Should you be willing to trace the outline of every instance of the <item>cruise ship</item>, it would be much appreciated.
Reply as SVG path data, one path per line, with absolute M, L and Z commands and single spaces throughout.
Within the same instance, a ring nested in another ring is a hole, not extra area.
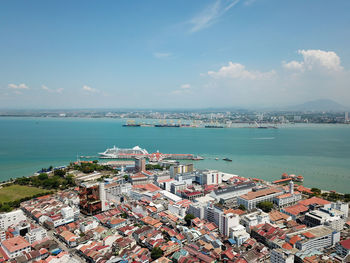
M 121 158 L 132 158 L 140 156 L 148 156 L 148 154 L 147 150 L 143 149 L 138 146 L 136 146 L 132 148 L 119 148 L 115 146 L 112 148 L 110 148 L 105 151 L 106 152 L 100 153 L 99 154 L 100 158 L 112 159 Z

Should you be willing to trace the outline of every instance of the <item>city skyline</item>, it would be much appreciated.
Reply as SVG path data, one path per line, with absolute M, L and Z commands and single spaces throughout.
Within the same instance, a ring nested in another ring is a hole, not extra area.
M 2 3 L 0 13 L 3 21 L 0 25 L 0 33 L 3 37 L 0 46 L 0 100 L 1 108 L 21 109 L 26 108 L 219 108 L 225 107 L 246 108 L 283 107 L 320 99 L 331 99 L 349 108 L 350 93 L 347 86 L 350 80 L 349 19 L 346 12 L 350 6 L 348 1 L 329 2 L 279 1 L 249 0 L 217 1 L 139 2 L 119 2 L 109 1 L 101 3 L 78 1 L 73 2 L 15 1 Z

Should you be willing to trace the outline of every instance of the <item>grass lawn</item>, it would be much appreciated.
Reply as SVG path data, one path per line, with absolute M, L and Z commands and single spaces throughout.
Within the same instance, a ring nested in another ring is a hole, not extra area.
M 34 196 L 32 195 L 48 192 L 50 191 L 34 187 L 18 185 L 12 185 L 10 186 L 1 188 L 0 191 L 0 203 L 18 200 L 22 198 L 27 197 Z

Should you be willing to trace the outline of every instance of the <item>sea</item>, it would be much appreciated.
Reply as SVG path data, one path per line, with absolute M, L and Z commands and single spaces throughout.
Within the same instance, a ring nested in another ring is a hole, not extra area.
M 222 129 L 192 128 L 122 127 L 126 120 L 120 119 L 98 118 L 41 118 L 19 117 L 0 117 L 0 182 L 15 177 L 29 176 L 44 167 L 66 165 L 71 162 L 76 161 L 78 156 L 94 156 L 108 148 L 115 146 L 122 148 L 130 148 L 137 145 L 151 153 L 158 151 L 162 153 L 190 153 L 204 157 L 202 161 L 192 161 L 197 169 L 214 169 L 246 177 L 252 177 L 272 181 L 280 179 L 282 173 L 304 175 L 304 185 L 308 187 L 316 187 L 326 190 L 333 190 L 344 193 L 350 193 L 350 125 L 332 124 L 298 124 L 282 125 L 277 129 L 261 129 L 247 128 L 244 124 Z M 230 158 L 233 162 L 225 162 L 222 158 Z

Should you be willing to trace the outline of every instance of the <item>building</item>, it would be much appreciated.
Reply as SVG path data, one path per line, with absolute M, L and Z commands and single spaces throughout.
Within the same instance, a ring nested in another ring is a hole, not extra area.
M 295 220 L 306 213 L 309 209 L 308 207 L 299 203 L 297 204 L 295 204 L 295 205 L 282 208 L 281 211 L 282 212 L 292 217 L 293 220 Z
M 345 224 L 345 220 L 336 212 L 338 211 L 342 213 L 341 211 L 333 209 L 329 210 L 323 209 L 319 209 L 321 210 L 314 210 L 309 212 L 305 214 L 304 223 L 308 226 L 316 226 L 323 225 L 328 226 L 334 230 L 341 231 Z
M 194 171 L 194 167 L 193 164 L 182 164 L 180 165 L 174 165 L 170 166 L 170 175 L 172 178 L 176 176 L 175 175 L 179 174 L 188 173 L 192 173 Z
M 216 199 L 217 202 L 228 205 L 235 205 L 237 200 L 238 196 L 246 194 L 252 190 L 256 185 L 254 182 L 250 181 L 247 182 L 239 183 L 235 185 L 220 189 L 215 190 L 210 193 L 210 196 Z
M 334 202 L 329 204 L 325 204 L 324 207 L 326 209 L 333 209 L 343 212 L 345 219 L 348 215 L 349 211 L 349 205 L 350 204 L 339 201 L 336 201 L 338 202 Z
M 270 262 L 273 263 L 294 263 L 294 255 L 290 252 L 288 250 L 284 250 L 279 248 L 277 249 L 271 250 L 270 257 Z
M 302 195 L 301 193 L 296 191 L 294 193 L 294 185 L 293 181 L 289 181 L 289 192 L 275 197 L 274 198 L 273 202 L 279 206 L 279 207 L 283 207 L 288 206 L 295 204 L 302 199 Z
M 204 219 L 205 217 L 205 211 L 207 204 L 202 202 L 198 202 L 190 204 L 188 209 L 188 213 L 191 214 L 200 219 Z
M 146 159 L 142 157 L 138 158 L 136 158 L 135 161 L 135 168 L 136 172 L 139 172 L 146 171 Z
M 90 215 L 94 215 L 102 212 L 102 203 L 100 197 L 100 193 L 103 191 L 100 191 L 100 185 L 97 183 L 90 184 L 86 183 L 79 185 L 79 196 L 80 202 L 79 204 L 80 210 L 83 214 Z
M 44 228 L 40 227 L 33 229 L 29 232 L 26 234 L 25 239 L 31 244 L 32 244 L 37 241 L 40 241 L 47 237 L 47 232 Z
M 246 227 L 247 231 L 248 230 L 252 227 L 261 224 L 270 223 L 270 221 L 269 214 L 266 213 L 260 210 L 255 212 L 247 214 L 242 216 L 241 220 L 241 224 Z
M 221 223 L 219 226 L 219 230 L 222 235 L 228 237 L 230 236 L 230 230 L 231 228 L 236 226 L 239 225 L 239 216 L 236 214 L 230 213 L 226 214 L 222 213 L 220 215 L 220 219 Z
M 223 173 L 216 170 L 199 170 L 201 171 L 197 171 L 195 177 L 196 175 L 196 182 L 200 184 L 201 185 L 207 185 L 220 184 L 222 183 Z
M 132 185 L 137 185 L 150 183 L 151 181 L 149 180 L 149 176 L 146 175 L 142 172 L 137 173 L 136 175 L 130 176 L 131 181 Z
M 20 222 L 26 220 L 26 218 L 22 210 L 16 210 L 14 211 L 0 214 L 0 228 L 5 229 L 6 229 L 10 226 L 14 226 L 18 224 Z
M 239 224 L 235 226 L 230 228 L 230 237 L 233 238 L 236 243 L 236 245 L 240 246 L 241 245 L 247 240 L 251 237 L 250 236 L 247 232 L 244 226 Z
M 312 228 L 308 228 L 300 231 L 291 233 L 286 235 L 286 239 L 285 240 L 299 250 L 303 251 L 313 249 L 321 249 L 335 245 L 336 243 L 340 241 L 340 232 L 335 231 L 329 227 L 323 226 L 317 226 Z
M 21 256 L 24 252 L 29 253 L 31 250 L 31 244 L 25 239 L 21 236 L 15 236 L 17 237 L 10 238 L 1 242 L 1 247 L 7 256 L 11 259 L 15 258 L 16 257 Z
M 242 195 L 237 198 L 237 204 L 239 205 L 243 205 L 245 206 L 247 210 L 251 210 L 257 207 L 255 206 L 261 202 L 268 201 L 273 202 L 274 198 L 278 196 L 283 194 L 283 190 L 280 189 L 275 187 L 270 187 L 265 189 L 254 191 L 249 192 L 246 194 Z
M 177 192 L 179 192 L 185 189 L 186 189 L 187 186 L 185 182 L 184 182 L 175 181 L 171 183 L 171 193 L 180 195 L 182 195 Z
M 349 256 L 350 250 L 350 239 L 346 239 L 348 240 L 343 240 L 337 243 L 336 246 L 336 253 L 343 258 L 347 256 L 348 254 Z

